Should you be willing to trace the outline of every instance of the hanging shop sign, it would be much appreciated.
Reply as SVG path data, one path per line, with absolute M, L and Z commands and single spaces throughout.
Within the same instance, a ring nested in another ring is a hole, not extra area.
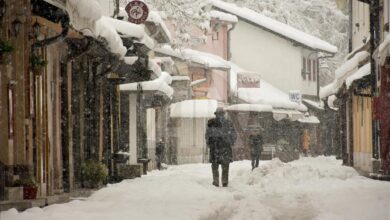
M 289 97 L 290 101 L 294 102 L 298 104 L 301 104 L 302 100 L 302 96 L 300 91 L 298 90 L 293 90 L 289 92 Z
M 134 1 L 129 2 L 126 7 L 125 10 L 127 12 L 128 16 L 128 21 L 132 23 L 139 24 L 141 24 L 145 22 L 148 16 L 149 12 L 148 6 L 142 1 L 136 0 L 132 0 Z

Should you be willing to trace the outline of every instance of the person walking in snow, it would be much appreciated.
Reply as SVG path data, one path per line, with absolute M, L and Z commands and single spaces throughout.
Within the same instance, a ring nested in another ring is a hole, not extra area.
M 263 144 L 263 139 L 261 134 L 258 134 L 254 135 L 250 135 L 249 138 L 250 151 L 251 155 L 252 165 L 252 170 L 257 167 L 258 167 Z
M 163 139 L 161 138 L 159 142 L 157 143 L 156 148 L 156 153 L 155 151 L 156 159 L 157 167 L 160 171 L 162 167 L 161 166 L 162 161 L 163 157 L 163 155 L 165 148 L 165 143 Z
M 216 113 L 215 111 L 216 118 L 208 120 L 208 123 L 206 133 L 206 142 L 210 152 L 209 157 L 209 162 L 211 163 L 213 178 L 213 185 L 219 187 L 219 164 L 222 168 L 222 186 L 227 188 L 228 184 L 229 165 L 232 160 L 232 146 L 236 140 L 237 136 L 232 123 L 230 120 L 225 118 L 225 112 L 221 109 L 217 109 Z
M 304 155 L 305 156 L 307 156 L 309 150 L 310 144 L 310 135 L 307 129 L 305 129 L 302 136 L 302 147 Z

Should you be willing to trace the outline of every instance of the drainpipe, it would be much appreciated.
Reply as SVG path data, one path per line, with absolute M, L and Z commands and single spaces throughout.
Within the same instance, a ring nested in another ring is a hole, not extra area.
M 231 34 L 230 32 L 234 30 L 236 25 L 237 24 L 232 24 L 232 26 L 227 32 L 227 36 L 228 34 L 227 39 L 227 60 L 230 61 L 231 59 L 230 43 L 231 41 Z
M 230 61 L 231 59 L 230 43 L 231 41 L 231 30 L 232 32 L 235 28 L 236 24 L 233 23 L 231 28 L 227 30 L 227 60 Z M 230 78 L 231 72 L 231 68 L 228 72 L 227 83 L 228 84 L 227 89 L 228 89 L 227 93 L 228 99 L 227 97 L 227 102 L 232 104 L 231 91 L 230 86 L 231 76 Z
M 57 42 L 61 41 L 65 39 L 69 31 L 69 18 L 68 16 L 64 16 L 61 20 L 61 23 L 62 31 L 59 35 L 43 40 L 37 42 L 32 45 L 32 49 L 40 48 L 54 43 Z

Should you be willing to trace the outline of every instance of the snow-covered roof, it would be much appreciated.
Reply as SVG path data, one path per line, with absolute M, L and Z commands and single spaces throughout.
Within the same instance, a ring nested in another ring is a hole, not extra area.
M 213 54 L 199 51 L 191 49 L 185 49 L 181 51 L 185 58 L 191 62 L 197 63 L 203 65 L 207 68 L 212 68 L 210 69 L 217 68 L 226 69 L 230 69 L 230 65 L 229 62 L 218 56 Z
M 162 92 L 168 96 L 168 98 L 172 96 L 174 91 L 173 88 L 168 85 L 171 81 L 171 79 L 169 73 L 163 72 L 162 72 L 159 77 L 159 78 L 149 81 L 140 82 L 136 83 L 121 84 L 119 87 L 121 92 L 122 91 L 137 91 L 138 85 L 140 85 L 143 92 L 144 91 L 158 91 Z
M 250 112 L 248 111 L 257 112 L 272 112 L 273 108 L 271 105 L 259 104 L 234 104 L 236 105 L 232 105 L 225 108 L 225 110 L 232 111 L 239 111 Z
M 207 82 L 207 78 L 201 78 L 203 79 L 199 79 L 191 82 L 190 86 L 193 86 L 191 87 L 196 86 L 197 86 L 206 82 Z
M 153 49 L 155 52 L 159 53 L 173 57 L 178 58 L 182 60 L 186 60 L 185 59 L 183 55 L 179 49 L 174 49 L 169 45 L 162 45 L 161 47 L 157 47 Z
M 360 68 L 352 75 L 347 78 L 345 82 L 347 87 L 348 89 L 352 83 L 356 80 L 363 78 L 365 76 L 369 75 L 371 71 L 371 63 L 368 63 L 366 64 Z
M 152 22 L 158 26 L 162 27 L 161 28 L 164 32 L 170 43 L 171 41 L 172 43 L 172 37 L 169 30 L 168 29 L 160 15 L 159 12 L 155 11 L 150 11 L 148 16 L 147 21 Z
M 291 121 L 295 121 L 300 119 L 304 117 L 303 113 L 300 112 L 295 110 L 287 109 L 279 109 L 275 108 L 274 109 L 272 105 L 262 104 L 237 104 L 226 107 L 225 110 L 230 111 L 251 112 L 270 112 L 275 120 L 278 121 L 285 119 L 290 119 Z
M 227 13 L 215 10 L 211 10 L 209 13 L 211 18 L 214 19 L 222 21 L 225 21 L 231 23 L 236 23 L 238 22 L 238 18 L 234 15 Z
M 111 52 L 118 55 L 123 58 L 127 51 L 127 50 L 123 45 L 123 43 L 116 30 L 110 23 L 106 17 L 102 16 L 102 10 L 99 4 L 94 0 L 69 0 L 67 2 L 66 9 L 69 15 L 72 26 L 77 30 L 83 33 L 84 35 L 91 36 L 97 39 L 100 38 L 104 38 L 108 43 L 108 47 Z
M 218 104 L 216 100 L 187 100 L 180 102 L 172 104 L 171 103 L 170 110 L 170 117 L 175 118 L 212 118 L 216 116 L 214 114 L 218 106 Z
M 370 54 L 366 51 L 362 51 L 357 53 L 352 57 L 352 58 L 348 60 L 338 68 L 335 72 L 335 80 L 331 83 L 325 86 L 320 88 L 320 98 L 322 99 L 338 92 L 338 91 L 342 86 L 345 83 L 346 79 L 357 71 L 358 71 L 358 67 L 370 57 Z
M 215 69 L 230 69 L 230 62 L 229 62 L 218 56 L 210 53 L 195 50 L 186 48 L 187 49 L 174 49 L 170 46 L 168 45 L 164 45 L 162 46 L 154 49 L 155 52 L 163 54 L 181 59 L 191 63 L 194 63 L 202 65 L 206 68 Z
M 121 34 L 125 36 L 137 38 L 141 39 L 145 34 L 144 29 L 141 25 L 134 24 L 127 21 L 120 20 L 116 19 L 106 16 L 102 16 L 102 19 L 106 21 L 112 26 L 116 29 L 116 31 L 121 33 Z
M 172 80 L 175 81 L 190 81 L 190 77 L 189 76 L 185 76 L 175 75 L 176 76 L 172 76 Z
M 239 7 L 237 5 L 219 0 L 208 0 L 212 5 L 217 8 L 224 11 L 235 15 L 242 19 L 249 21 L 263 28 L 300 44 L 312 49 L 330 53 L 337 53 L 337 48 L 329 43 L 322 40 L 313 36 L 296 29 L 288 25 L 272 19 L 247 8 Z

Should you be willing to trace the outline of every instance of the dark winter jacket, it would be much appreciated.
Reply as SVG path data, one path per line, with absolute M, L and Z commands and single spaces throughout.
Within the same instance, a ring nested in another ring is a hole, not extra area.
M 232 150 L 231 146 L 233 145 L 236 140 L 237 136 L 231 121 L 225 118 L 221 117 L 216 117 L 218 118 L 210 119 L 208 122 L 206 133 L 206 138 L 207 144 L 210 150 L 209 161 L 211 163 L 227 163 L 232 162 Z
M 162 156 L 163 153 L 165 149 L 165 143 L 163 142 L 158 142 L 156 146 L 156 150 L 155 155 L 158 156 Z
M 263 140 L 261 135 L 251 135 L 249 138 L 249 144 L 251 151 L 251 156 L 255 156 L 260 155 L 260 154 L 262 150 L 263 144 Z

